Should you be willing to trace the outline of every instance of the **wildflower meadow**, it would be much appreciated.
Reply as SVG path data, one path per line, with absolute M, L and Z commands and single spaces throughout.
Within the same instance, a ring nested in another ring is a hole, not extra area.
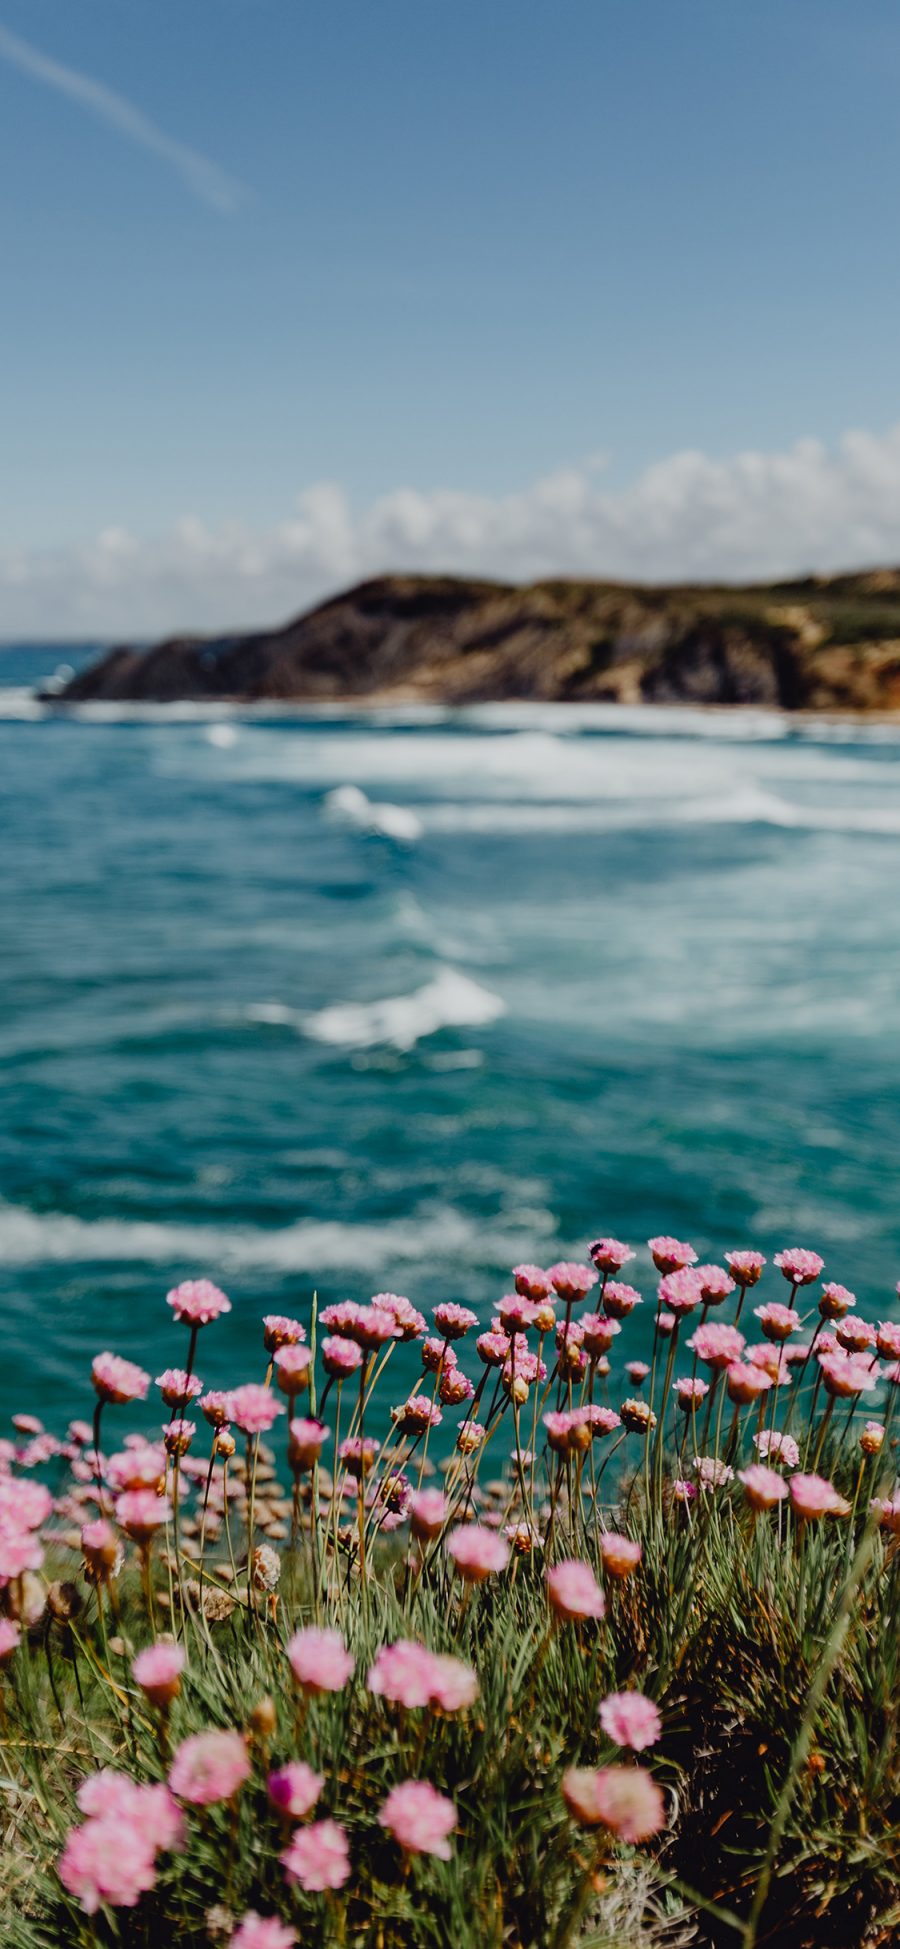
M 258 1371 L 217 1392 L 201 1381 L 208 1338 L 228 1334 L 229 1298 L 208 1279 L 187 1280 L 168 1294 L 172 1366 L 154 1376 L 112 1351 L 97 1352 L 61 1437 L 24 1411 L 0 1446 L 0 1939 L 6 1948 L 290 1949 L 296 1944 L 504 1948 L 805 1945 L 876 1949 L 900 1934 L 900 1774 L 897 1733 L 900 1499 L 892 1422 L 900 1379 L 900 1323 L 864 1317 L 812 1250 L 727 1251 L 723 1264 L 701 1265 L 687 1242 L 650 1239 L 652 1297 L 626 1280 L 632 1248 L 604 1237 L 578 1262 L 517 1266 L 489 1324 L 453 1301 L 424 1310 L 393 1292 L 262 1319 Z M 421 1362 L 412 1393 L 394 1382 Z

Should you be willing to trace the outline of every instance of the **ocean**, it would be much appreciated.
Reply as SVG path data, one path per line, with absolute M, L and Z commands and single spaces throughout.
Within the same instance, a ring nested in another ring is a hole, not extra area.
M 523 706 L 354 712 L 82 709 L 66 714 L 34 705 L 28 687 L 63 658 L 63 651 L 0 652 L 0 1303 L 4 1325 L 0 1433 L 14 1410 L 37 1410 L 56 1431 L 90 1404 L 89 1357 L 107 1346 L 157 1370 L 183 1352 L 163 1302 L 172 1282 L 207 1273 L 231 1294 L 233 1318 L 202 1337 L 200 1371 L 210 1386 L 260 1375 L 260 1314 L 392 1288 L 426 1311 L 450 1296 L 488 1316 L 516 1259 L 579 1256 L 598 1231 L 639 1243 L 658 1230 L 691 1238 L 705 1259 L 735 1246 L 813 1245 L 871 1318 L 895 1311 L 900 1259 L 900 726 L 792 723 L 766 714 Z M 650 1306 L 627 1326 L 633 1354 L 647 1349 Z M 397 1399 L 416 1371 L 407 1350 L 398 1353 Z M 630 1272 L 651 1297 L 646 1251 Z

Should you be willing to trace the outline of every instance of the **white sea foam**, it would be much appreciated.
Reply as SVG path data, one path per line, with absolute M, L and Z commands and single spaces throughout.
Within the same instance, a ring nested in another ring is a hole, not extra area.
M 461 972 L 448 967 L 439 969 L 432 979 L 412 993 L 369 1002 L 336 1003 L 305 1019 L 305 1032 L 326 1044 L 362 1048 L 385 1043 L 403 1051 L 411 1048 L 421 1039 L 447 1028 L 487 1026 L 506 1013 L 506 1002 Z
M 274 1230 L 106 1218 L 86 1219 L 58 1212 L 42 1213 L 0 1202 L 0 1265 L 19 1266 L 72 1263 L 149 1263 L 222 1274 L 251 1270 L 327 1272 L 337 1270 L 370 1270 L 437 1260 L 506 1268 L 521 1249 L 526 1230 L 523 1213 L 510 1214 L 491 1231 L 451 1207 L 427 1207 L 403 1220 L 354 1224 L 311 1220 Z M 555 1224 L 550 1213 L 528 1211 L 528 1228 L 551 1239 Z
M 409 807 L 388 803 L 373 803 L 360 788 L 352 784 L 345 784 L 329 792 L 324 803 L 329 817 L 363 831 L 387 837 L 405 843 L 413 843 L 421 838 L 423 830 L 421 819 Z

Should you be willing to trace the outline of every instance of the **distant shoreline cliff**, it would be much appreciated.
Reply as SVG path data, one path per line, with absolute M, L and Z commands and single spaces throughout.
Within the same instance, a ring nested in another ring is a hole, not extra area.
M 900 712 L 900 569 L 741 587 L 623 585 L 606 582 L 551 580 L 520 586 L 438 576 L 387 576 L 359 585 L 277 629 L 212 638 L 176 637 L 147 648 L 116 647 L 73 678 L 53 702 L 120 701 L 438 702 L 464 704 L 503 700 L 739 705 L 814 711 Z

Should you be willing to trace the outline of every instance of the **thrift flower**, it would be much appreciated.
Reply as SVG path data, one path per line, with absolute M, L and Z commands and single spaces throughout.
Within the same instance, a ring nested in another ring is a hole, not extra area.
M 297 1631 L 288 1642 L 286 1650 L 295 1680 L 305 1693 L 312 1695 L 340 1692 L 354 1671 L 354 1661 L 337 1630 L 311 1626 Z
M 824 1261 L 816 1252 L 802 1248 L 791 1248 L 775 1255 L 774 1263 L 781 1271 L 785 1279 L 794 1286 L 803 1286 L 813 1283 L 819 1276 L 823 1268 Z
M 278 1812 L 294 1820 L 302 1820 L 314 1807 L 325 1783 L 324 1776 L 318 1774 L 304 1761 L 294 1761 L 271 1773 L 268 1778 L 267 1789 L 269 1800 Z
M 297 1942 L 296 1932 L 277 1917 L 263 1917 L 253 1910 L 247 1911 L 230 1938 L 229 1949 L 294 1949 Z
M 274 1354 L 274 1371 L 277 1385 L 291 1400 L 308 1386 L 313 1357 L 309 1347 L 295 1343 L 285 1343 L 278 1347 Z
M 258 1383 L 245 1383 L 229 1393 L 229 1419 L 244 1435 L 250 1437 L 267 1432 L 285 1408 L 273 1397 L 271 1390 Z
M 845 1515 L 850 1512 L 850 1505 L 828 1481 L 817 1474 L 797 1473 L 790 1478 L 789 1487 L 792 1504 L 798 1516 L 805 1520 L 817 1520 L 826 1514 Z
M 387 1830 L 406 1852 L 432 1855 L 446 1861 L 451 1858 L 449 1836 L 458 1823 L 454 1803 L 425 1781 L 410 1780 L 392 1788 L 378 1814 L 379 1824 Z
M 550 1274 L 538 1266 L 531 1264 L 523 1264 L 514 1268 L 512 1275 L 516 1291 L 526 1298 L 536 1303 L 548 1297 L 552 1290 L 552 1280 Z
M 642 1547 L 640 1543 L 617 1533 L 608 1531 L 601 1533 L 599 1540 L 600 1553 L 604 1572 L 618 1581 L 623 1581 L 634 1572 L 641 1560 L 642 1554 Z
M 556 1292 L 563 1301 L 571 1304 L 583 1299 L 597 1282 L 597 1273 L 592 1267 L 577 1263 L 560 1261 L 549 1268 L 549 1277 Z
M 737 1479 L 742 1483 L 748 1501 L 753 1509 L 759 1511 L 769 1511 L 788 1495 L 788 1488 L 783 1478 L 774 1470 L 762 1464 L 753 1464 L 738 1472 Z
M 766 1261 L 762 1254 L 754 1250 L 739 1250 L 724 1253 L 725 1261 L 736 1283 L 744 1289 L 754 1286 L 758 1283 Z
M 618 1838 L 629 1843 L 635 1843 L 651 1838 L 665 1826 L 665 1805 L 661 1791 L 651 1774 L 644 1769 L 632 1766 L 609 1766 L 595 1772 L 585 1768 L 571 1768 L 564 1774 L 562 1784 L 563 1796 L 570 1814 L 584 1826 L 605 1826 Z
M 472 1524 L 455 1528 L 446 1539 L 445 1546 L 461 1576 L 467 1581 L 479 1583 L 505 1569 L 509 1558 L 509 1548 L 505 1541 L 482 1525 Z
M 250 1775 L 251 1767 L 244 1738 L 238 1731 L 212 1730 L 187 1737 L 178 1747 L 169 1774 L 169 1787 L 173 1795 L 194 1805 L 204 1806 L 231 1799 Z
M 122 1404 L 145 1399 L 150 1385 L 150 1376 L 134 1363 L 108 1352 L 97 1354 L 92 1363 L 92 1381 L 101 1401 L 117 1404 Z
M 603 1292 L 603 1305 L 605 1313 L 610 1320 L 620 1320 L 626 1318 L 642 1301 L 640 1293 L 631 1285 L 615 1281 L 608 1281 Z
M 356 1342 L 339 1335 L 329 1335 L 324 1338 L 321 1345 L 321 1357 L 324 1370 L 330 1376 L 342 1380 L 359 1369 L 363 1360 L 363 1354 Z
M 779 1459 L 788 1468 L 796 1468 L 799 1463 L 800 1455 L 798 1444 L 793 1437 L 780 1431 L 762 1430 L 752 1438 L 759 1456 Z
M 274 1354 L 282 1347 L 296 1345 L 306 1340 L 306 1334 L 303 1325 L 292 1317 L 277 1315 L 267 1315 L 263 1320 L 265 1350 Z
M 648 1241 L 650 1251 L 657 1270 L 664 1276 L 695 1265 L 697 1261 L 697 1254 L 691 1245 L 663 1234 Z
M 656 1705 L 642 1693 L 635 1691 L 609 1694 L 600 1704 L 599 1717 L 603 1730 L 617 1745 L 627 1747 L 637 1752 L 657 1742 L 661 1735 L 661 1719 Z
M 620 1271 L 635 1255 L 632 1249 L 620 1241 L 613 1238 L 604 1238 L 594 1241 L 589 1247 L 589 1256 L 598 1271 L 607 1274 Z
M 185 1653 L 181 1646 L 173 1642 L 162 1640 L 138 1653 L 132 1663 L 132 1675 L 152 1705 L 162 1709 L 167 1708 L 178 1695 L 181 1688 L 181 1675 L 185 1665 Z
M 172 1309 L 175 1319 L 192 1327 L 199 1327 L 209 1323 L 231 1311 L 231 1303 L 224 1293 L 208 1279 L 184 1281 L 168 1293 L 166 1303 Z
M 297 1884 L 308 1893 L 340 1888 L 350 1876 L 349 1846 L 345 1829 L 334 1820 L 326 1819 L 298 1829 L 288 1848 L 280 1857 L 288 1882 Z
M 451 1302 L 440 1304 L 433 1309 L 433 1315 L 436 1327 L 445 1340 L 454 1340 L 465 1335 L 470 1328 L 478 1324 L 478 1315 L 464 1306 Z
M 605 1614 L 605 1599 L 589 1564 L 576 1560 L 566 1560 L 547 1572 L 548 1597 L 556 1615 L 567 1621 L 588 1618 L 601 1619 Z

